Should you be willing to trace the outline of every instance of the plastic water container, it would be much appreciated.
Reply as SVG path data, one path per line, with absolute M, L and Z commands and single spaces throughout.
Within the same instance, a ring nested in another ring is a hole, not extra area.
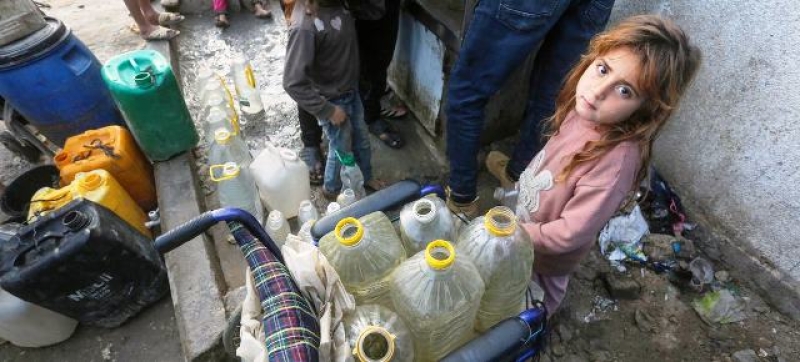
M 477 332 L 483 332 L 503 320 L 521 312 L 521 304 L 530 281 L 533 262 L 533 251 L 530 240 L 517 224 L 513 211 L 508 207 L 499 206 L 489 210 L 485 216 L 479 217 L 470 222 L 460 235 L 457 244 L 458 252 L 471 260 L 477 268 L 484 282 L 486 291 L 483 296 L 475 325 Z
M 497 201 L 503 206 L 505 206 L 515 211 L 518 197 L 518 190 L 514 189 L 507 189 L 502 187 L 498 187 L 494 189 L 493 198 Z
M 347 291 L 354 295 L 357 304 L 381 304 L 387 306 L 391 306 L 389 298 L 389 288 L 391 272 L 406 258 L 405 252 L 391 222 L 383 212 L 375 212 L 358 219 L 347 217 L 338 222 L 335 230 L 322 237 L 319 242 L 320 252 L 325 255 L 339 275 Z
M 306 222 L 319 219 L 319 215 L 318 211 L 313 203 L 309 200 L 303 200 L 300 204 L 298 211 L 297 220 L 299 225 L 304 225 Z
M 37 7 L 31 0 L 6 0 L 0 2 L 0 46 L 7 44 L 24 37 L 46 26 L 47 23 Z
M 73 319 L 43 308 L 20 299 L 0 288 L 0 339 L 6 340 L 19 347 L 41 347 L 56 344 L 69 338 L 75 330 L 78 322 Z
M 207 144 L 210 144 L 209 138 L 213 142 L 213 130 L 223 126 L 235 135 L 240 136 L 240 130 L 236 121 L 235 111 L 228 107 L 227 102 L 217 94 L 208 99 L 204 106 L 203 113 L 203 119 L 205 120 L 204 129 L 206 134 Z
M 356 200 L 359 200 L 366 196 L 366 192 L 364 186 L 364 179 L 363 174 L 355 161 L 353 154 L 349 153 L 337 152 L 341 165 L 340 175 L 342 184 L 342 189 L 348 188 L 354 191 Z
M 254 72 L 249 62 L 241 56 L 233 57 L 231 67 L 235 88 L 243 118 L 249 120 L 256 120 L 263 117 L 264 109 L 256 83 Z
M 249 167 L 258 187 L 259 194 L 265 206 L 271 210 L 280 210 L 287 219 L 297 216 L 297 206 L 301 201 L 310 199 L 311 194 L 308 168 L 293 150 L 278 148 L 267 142 L 267 148 L 261 151 Z
M 281 212 L 277 210 L 272 210 L 268 215 L 265 227 L 267 233 L 270 237 L 279 247 L 285 244 L 287 238 L 290 232 L 289 224 L 288 223 Z
M 0 96 L 10 103 L 33 126 L 53 143 L 62 146 L 68 137 L 91 129 L 95 129 L 110 125 L 121 125 L 125 124 L 101 78 L 101 64 L 86 46 L 61 22 L 52 18 L 46 18 L 47 25 L 26 37 L 0 47 Z
M 337 197 L 337 201 L 342 207 L 346 207 L 352 204 L 356 201 L 356 198 L 355 194 L 353 190 L 345 187 Z
M 469 339 L 484 290 L 484 284 L 478 271 L 469 259 L 457 253 L 448 241 L 437 240 L 428 244 L 424 253 L 418 253 L 407 260 L 396 269 L 391 280 L 391 298 L 396 312 L 405 321 L 413 335 L 416 361 L 437 361 Z
M 100 169 L 77 174 L 72 183 L 59 189 L 43 188 L 38 191 L 32 196 L 28 216 L 29 223 L 37 218 L 59 209 L 71 201 L 78 198 L 84 198 L 101 205 L 110 210 L 137 230 L 147 237 L 152 237 L 150 230 L 146 228 L 145 224 L 148 220 L 147 216 L 127 192 L 107 170 Z
M 157 198 L 152 167 L 138 147 L 129 131 L 121 126 L 109 126 L 94 130 L 90 130 L 78 135 L 68 138 L 62 151 L 55 155 L 54 162 L 60 171 L 61 185 L 65 186 L 72 182 L 78 173 L 91 171 L 97 169 L 103 169 L 109 172 L 130 195 L 143 210 L 154 210 L 157 206 Z
M 325 215 L 329 215 L 333 214 L 337 212 L 341 209 L 341 205 L 337 202 L 332 202 L 327 205 Z
M 11 256 L 0 267 L 0 286 L 16 297 L 87 324 L 110 328 L 117 326 L 168 293 L 168 281 L 165 267 L 151 240 L 147 238 L 108 209 L 84 199 L 78 199 L 26 226 L 19 231 L 20 243 L 10 252 Z
M 353 312 L 345 316 L 344 321 L 348 343 L 356 361 L 361 362 L 389 361 L 394 362 L 409 362 L 414 361 L 413 341 L 410 333 L 404 322 L 391 309 L 378 305 L 371 304 L 357 306 Z
M 257 193 L 256 187 L 252 177 L 247 168 L 241 168 L 236 162 L 229 162 L 222 164 L 210 165 L 210 176 L 211 180 L 217 183 L 217 191 L 219 200 L 222 207 L 234 207 L 242 209 L 253 215 L 260 223 L 264 223 L 264 214 L 263 207 Z
M 414 202 L 405 205 L 400 213 L 400 233 L 401 239 L 408 255 L 413 255 L 425 249 L 428 243 L 434 240 L 453 240 L 455 237 L 455 226 L 452 215 L 444 202 L 435 195 L 431 194 Z
M 247 168 L 253 161 L 252 157 L 247 146 L 242 139 L 233 135 L 226 128 L 219 128 L 214 131 L 214 142 L 210 147 L 208 159 L 211 164 L 223 164 L 227 162 L 234 162 L 242 168 Z
M 171 67 L 165 58 L 158 52 L 151 50 L 138 50 L 113 57 L 103 66 L 102 75 L 116 102 L 124 115 L 128 125 L 143 152 L 153 161 L 164 161 L 195 146 L 199 140 L 198 135 Z

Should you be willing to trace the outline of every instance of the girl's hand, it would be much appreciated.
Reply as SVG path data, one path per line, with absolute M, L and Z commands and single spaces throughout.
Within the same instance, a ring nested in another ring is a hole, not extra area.
M 331 116 L 330 121 L 334 126 L 338 126 L 346 121 L 348 117 L 344 110 L 339 106 L 335 106 L 333 115 Z

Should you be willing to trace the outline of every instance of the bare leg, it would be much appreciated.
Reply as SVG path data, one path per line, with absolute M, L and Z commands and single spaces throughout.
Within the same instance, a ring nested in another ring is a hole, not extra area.
M 270 16 L 271 14 L 270 10 L 266 9 L 264 5 L 262 3 L 258 2 L 254 2 L 254 13 L 256 17 L 261 18 L 265 18 Z
M 140 7 L 141 0 L 124 0 L 124 2 L 139 29 L 139 33 L 143 36 L 149 34 L 157 28 L 154 24 L 150 23 L 145 16 Z M 148 1 L 148 5 L 152 9 Z
M 160 14 L 152 7 L 150 0 L 138 0 L 139 6 L 144 17 L 151 24 L 157 26 L 159 25 L 158 19 Z

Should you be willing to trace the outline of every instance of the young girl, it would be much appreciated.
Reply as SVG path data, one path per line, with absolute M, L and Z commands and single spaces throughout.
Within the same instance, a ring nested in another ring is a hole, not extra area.
M 678 106 L 679 100 L 691 81 L 700 63 L 701 53 L 676 24 L 657 16 L 646 15 L 629 18 L 592 39 L 587 53 L 569 74 L 557 100 L 556 113 L 548 120 L 549 138 L 545 146 L 520 176 L 517 212 L 521 224 L 530 236 L 535 252 L 535 259 L 532 278 L 545 292 L 545 302 L 549 315 L 553 315 L 564 297 L 571 273 L 594 244 L 596 236 L 618 209 L 628 193 L 646 176 L 654 141 L 662 127 Z

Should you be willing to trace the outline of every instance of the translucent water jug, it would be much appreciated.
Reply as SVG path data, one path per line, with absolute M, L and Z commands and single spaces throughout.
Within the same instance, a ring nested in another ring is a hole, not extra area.
M 458 252 L 467 257 L 475 264 L 485 284 L 486 291 L 482 299 L 475 326 L 477 331 L 482 332 L 504 319 L 519 313 L 521 308 L 520 304 L 529 283 L 533 264 L 533 251 L 527 234 L 517 225 L 513 211 L 506 207 L 500 206 L 490 209 L 484 216 L 473 219 L 462 232 L 457 243 Z
M 78 322 L 73 319 L 22 300 L 0 288 L 0 338 L 8 341 L 17 346 L 24 347 L 41 347 L 58 343 L 63 341 L 70 337 L 74 331 Z
M 309 200 L 303 200 L 300 204 L 298 211 L 298 215 L 297 216 L 299 225 L 304 225 L 306 222 L 319 219 L 319 214 L 317 210 L 315 205 Z
M 405 205 L 401 211 L 400 216 L 400 231 L 401 239 L 408 255 L 413 255 L 425 249 L 429 242 L 440 239 L 445 240 L 453 240 L 455 237 L 455 224 L 451 213 L 442 200 L 435 195 L 431 194 L 414 202 Z
M 205 84 L 200 94 L 200 98 L 201 104 L 206 104 L 213 97 L 219 97 L 223 99 L 223 100 L 227 100 L 227 94 L 225 90 L 224 86 L 221 81 L 217 81 L 211 80 Z
M 355 360 L 359 362 L 409 362 L 414 361 L 413 341 L 410 333 L 404 322 L 392 310 L 379 305 L 370 304 L 357 306 L 353 312 L 345 316 L 344 320 L 348 342 Z
M 234 57 L 231 65 L 236 93 L 242 113 L 243 117 L 249 120 L 255 120 L 263 117 L 264 110 L 257 86 L 255 76 L 252 68 L 249 62 L 244 57 Z
M 340 205 L 342 207 L 346 207 L 354 203 L 356 200 L 355 192 L 352 189 L 348 188 L 344 188 L 341 192 L 337 197 L 337 201 Z
M 437 240 L 428 244 L 424 252 L 418 253 L 407 260 L 394 271 L 391 281 L 391 298 L 396 312 L 406 323 L 413 335 L 416 361 L 437 361 L 469 339 L 484 290 L 484 285 L 478 270 L 468 258 L 458 254 L 449 241 Z
M 350 188 L 355 194 L 356 201 L 362 198 L 367 194 L 364 188 L 364 177 L 359 167 L 356 163 L 352 153 L 336 152 L 342 165 L 340 172 L 340 175 L 343 189 Z
M 341 209 L 341 205 L 337 202 L 332 202 L 327 205 L 325 215 L 329 215 L 337 212 Z
M 259 154 L 250 166 L 251 171 L 258 187 L 260 197 L 264 204 L 271 210 L 280 210 L 287 219 L 297 216 L 298 207 L 301 201 L 309 199 L 311 195 L 310 191 L 309 172 L 307 167 L 294 151 L 284 148 L 278 148 L 267 142 L 267 147 Z
M 263 223 L 264 218 L 263 207 L 257 195 L 256 187 L 252 177 L 247 168 L 241 168 L 236 162 L 226 162 L 228 163 L 211 165 L 209 170 L 211 180 L 217 183 L 217 191 L 219 200 L 222 207 L 234 207 L 242 209 L 253 215 L 258 221 Z
M 214 131 L 214 142 L 210 148 L 208 158 L 210 164 L 223 164 L 227 162 L 234 162 L 242 168 L 248 168 L 253 161 L 252 156 L 243 140 L 239 137 L 234 136 L 231 132 L 224 128 L 220 128 Z
M 238 135 L 240 134 L 240 130 L 238 126 L 235 110 L 231 109 L 225 100 L 218 95 L 213 95 L 205 103 L 202 115 L 205 121 L 205 128 L 207 136 L 209 136 L 209 132 L 221 126 L 228 128 L 233 134 Z M 212 114 L 219 111 L 222 115 L 217 114 Z M 219 126 L 213 124 L 219 122 Z M 213 132 L 210 135 L 213 136 Z
M 372 303 L 390 306 L 389 297 L 389 281 L 391 273 L 407 256 L 390 220 L 381 212 L 375 212 L 358 219 L 350 217 L 342 219 L 337 225 L 335 230 L 322 237 L 319 242 L 319 249 L 328 259 L 339 275 L 347 291 L 355 297 L 357 304 L 367 304 Z
M 514 189 L 508 189 L 501 187 L 497 187 L 493 194 L 493 198 L 497 201 L 503 206 L 505 206 L 515 211 L 517 203 L 518 190 Z
M 279 210 L 272 210 L 268 215 L 266 223 L 266 232 L 279 247 L 285 243 L 290 231 L 289 225 L 287 221 Z

